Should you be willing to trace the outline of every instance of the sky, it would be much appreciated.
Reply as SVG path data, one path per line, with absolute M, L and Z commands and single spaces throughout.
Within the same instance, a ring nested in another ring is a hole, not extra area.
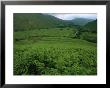
M 48 13 L 48 15 L 51 15 L 63 20 L 71 20 L 77 18 L 82 18 L 95 19 L 97 18 L 97 14 L 93 13 L 85 14 L 75 14 L 61 13 Z

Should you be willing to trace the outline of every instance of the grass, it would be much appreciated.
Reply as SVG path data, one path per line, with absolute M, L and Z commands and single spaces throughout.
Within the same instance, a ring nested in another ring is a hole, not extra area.
M 97 73 L 97 48 L 96 43 L 89 42 L 81 39 L 77 39 L 73 38 L 74 34 L 76 29 L 68 28 L 70 29 L 64 28 L 55 28 L 53 29 L 39 29 L 26 31 L 22 31 L 14 32 L 14 75 L 96 75 Z

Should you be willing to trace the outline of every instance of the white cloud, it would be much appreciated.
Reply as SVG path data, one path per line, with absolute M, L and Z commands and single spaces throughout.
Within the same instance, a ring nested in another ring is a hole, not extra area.
M 97 14 L 93 13 L 94 14 L 89 13 L 91 14 L 87 13 L 89 14 L 82 14 L 84 13 L 78 14 L 72 14 L 60 13 L 62 14 L 58 13 L 50 13 L 48 14 L 56 17 L 60 19 L 67 20 L 71 20 L 75 18 L 83 18 L 96 19 L 97 18 Z

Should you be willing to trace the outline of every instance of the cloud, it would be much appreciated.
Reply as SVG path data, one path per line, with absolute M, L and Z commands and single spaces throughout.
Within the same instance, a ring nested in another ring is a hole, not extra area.
M 56 17 L 60 19 L 67 20 L 71 20 L 77 18 L 83 18 L 96 19 L 97 18 L 97 14 L 93 13 L 87 14 L 83 13 L 79 14 L 74 14 L 60 13 L 48 13 L 48 14 Z

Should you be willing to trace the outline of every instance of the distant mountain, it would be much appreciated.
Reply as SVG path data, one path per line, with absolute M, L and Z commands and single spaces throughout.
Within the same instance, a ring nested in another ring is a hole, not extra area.
M 94 32 L 96 33 L 97 31 L 97 20 L 93 20 L 95 21 L 88 22 L 84 27 L 85 29 L 89 31 Z
M 76 25 L 84 26 L 85 25 L 89 22 L 93 21 L 94 19 L 81 18 L 76 18 L 70 21 L 72 22 Z
M 36 13 L 14 13 L 14 31 L 29 30 L 38 29 L 45 28 L 49 28 L 62 27 L 74 25 L 70 22 L 67 22 L 57 18 L 53 16 L 44 14 Z
M 14 13 L 14 31 L 18 31 L 31 30 L 38 29 L 47 28 L 45 29 L 50 28 L 54 28 L 59 27 L 57 28 L 70 27 L 75 27 L 75 25 L 77 25 L 84 26 L 84 24 L 86 28 L 89 28 L 95 30 L 94 27 L 96 27 L 96 21 L 95 23 L 91 21 L 93 21 L 93 19 L 80 18 L 76 18 L 72 20 L 63 20 L 55 17 L 51 15 L 44 14 L 38 13 Z M 93 23 L 90 23 L 91 22 Z

